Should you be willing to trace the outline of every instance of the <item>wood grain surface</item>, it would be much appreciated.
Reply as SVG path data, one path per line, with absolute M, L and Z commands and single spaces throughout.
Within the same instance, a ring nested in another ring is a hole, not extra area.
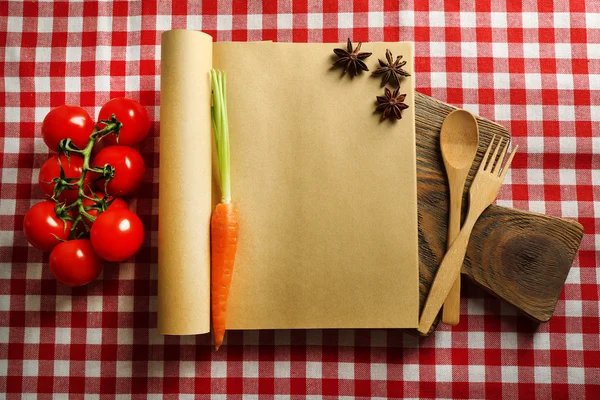
M 566 278 L 582 239 L 583 227 L 575 221 L 492 205 L 483 214 L 475 226 L 470 240 L 462 270 L 462 274 L 492 293 L 516 307 L 520 311 L 535 321 L 546 322 L 552 315 Z M 439 144 L 439 136 L 444 117 L 456 108 L 417 92 L 415 97 L 419 220 L 420 274 L 420 303 L 422 308 L 440 262 L 445 254 L 448 220 L 449 191 Z M 510 139 L 510 134 L 506 128 L 483 118 L 477 117 L 480 141 L 477 155 L 467 179 L 463 201 L 463 220 L 468 206 L 467 191 L 493 134 Z

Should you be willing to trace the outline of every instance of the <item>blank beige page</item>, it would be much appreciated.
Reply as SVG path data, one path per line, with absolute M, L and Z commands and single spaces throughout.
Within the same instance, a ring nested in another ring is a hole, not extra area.
M 367 74 L 352 79 L 348 76 L 341 78 L 341 69 L 331 69 L 333 44 L 235 43 L 214 43 L 213 66 L 227 72 L 228 113 L 230 126 L 232 196 L 240 215 L 239 247 L 230 295 L 227 321 L 228 329 L 341 328 L 402 328 L 418 326 L 418 247 L 413 76 L 403 80 L 401 93 L 406 93 L 408 107 L 400 121 L 380 121 L 380 114 L 374 114 L 375 96 L 384 94 L 379 79 Z M 386 48 L 406 59 L 408 72 L 413 70 L 413 48 L 411 43 L 367 43 L 361 50 L 374 52 L 366 61 L 371 71 L 377 67 L 377 58 L 384 59 Z

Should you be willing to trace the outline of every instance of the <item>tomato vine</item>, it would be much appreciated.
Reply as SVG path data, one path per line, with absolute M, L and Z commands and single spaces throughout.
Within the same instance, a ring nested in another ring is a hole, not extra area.
M 91 210 L 97 210 L 97 215 L 106 210 L 117 197 L 107 195 L 100 199 L 90 187 L 85 187 L 85 178 L 88 173 L 95 173 L 100 176 L 95 180 L 105 179 L 105 187 L 114 176 L 114 168 L 108 164 L 101 167 L 91 165 L 90 160 L 95 143 L 113 133 L 118 139 L 119 132 L 123 124 L 117 120 L 114 113 L 109 120 L 101 120 L 94 128 L 85 148 L 80 149 L 75 146 L 70 138 L 61 140 L 58 147 L 60 171 L 60 176 L 52 180 L 55 186 L 52 198 L 56 202 L 55 213 L 64 222 L 68 220 L 73 222 L 70 232 L 70 239 L 85 237 L 89 235 L 89 224 L 85 223 L 84 218 L 93 223 L 97 217 L 87 212 Z M 69 162 L 72 154 L 79 154 L 83 159 L 82 173 L 79 178 L 66 178 L 60 159 L 60 154 L 64 154 Z M 78 192 L 77 200 L 70 204 L 62 203 L 57 200 L 63 190 L 73 190 L 75 187 Z M 78 233 L 77 228 L 80 223 L 84 226 L 84 231 Z M 84 205 L 85 198 L 92 201 L 92 205 Z M 71 211 L 78 211 L 77 216 L 73 217 Z M 86 193 L 86 189 L 90 192 L 91 196 Z M 105 125 L 100 129 L 99 124 Z

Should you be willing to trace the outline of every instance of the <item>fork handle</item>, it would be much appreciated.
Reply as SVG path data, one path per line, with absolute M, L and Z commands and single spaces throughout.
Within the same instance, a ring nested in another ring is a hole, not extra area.
M 439 267 L 428 295 L 420 318 L 418 331 L 423 334 L 427 334 L 436 318 L 461 269 L 465 256 L 469 238 L 477 218 L 468 218 L 465 222 L 462 229 L 447 252 Z

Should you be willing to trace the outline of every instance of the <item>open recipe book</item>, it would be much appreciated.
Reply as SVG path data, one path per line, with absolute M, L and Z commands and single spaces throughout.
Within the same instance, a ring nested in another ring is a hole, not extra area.
M 362 328 L 413 328 L 418 326 L 419 299 L 418 274 L 418 241 L 414 111 L 414 75 L 403 79 L 400 93 L 406 93 L 407 108 L 399 121 L 380 121 L 380 114 L 374 113 L 376 95 L 383 95 L 381 80 L 366 72 L 352 79 L 331 66 L 334 44 L 244 43 L 214 43 L 209 35 L 194 31 L 175 30 L 162 34 L 160 129 L 158 327 L 162 334 L 198 334 L 210 331 L 210 270 L 209 219 L 218 197 L 210 112 L 211 98 L 209 69 L 216 68 L 226 71 L 231 158 L 232 200 L 240 212 L 239 242 L 228 306 L 227 329 Z M 378 65 L 377 58 L 385 59 L 386 48 L 407 61 L 406 71 L 413 72 L 413 43 L 364 43 L 361 50 L 374 53 L 365 61 L 372 72 Z

